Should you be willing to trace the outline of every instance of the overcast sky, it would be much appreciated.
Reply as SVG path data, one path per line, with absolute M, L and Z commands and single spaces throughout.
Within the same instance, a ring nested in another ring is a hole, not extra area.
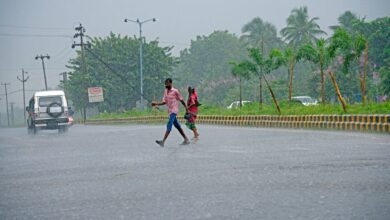
M 285 26 L 287 18 L 293 8 L 304 6 L 308 7 L 310 17 L 320 17 L 318 22 L 323 30 L 329 31 L 328 26 L 337 24 L 337 17 L 348 9 L 359 16 L 371 20 L 379 17 L 390 16 L 390 0 L 241 0 L 237 1 L 231 0 L 141 0 L 41 0 L 0 0 L 0 82 L 7 82 L 12 84 L 8 86 L 9 96 L 9 101 L 15 102 L 17 106 L 22 106 L 22 93 L 18 91 L 23 87 L 16 77 L 21 75 L 22 67 L 26 70 L 30 78 L 26 85 L 27 97 L 31 96 L 33 90 L 44 89 L 44 83 L 41 62 L 34 59 L 37 54 L 50 54 L 51 60 L 45 60 L 49 88 L 54 88 L 58 85 L 61 78 L 60 73 L 68 70 L 65 65 L 69 59 L 75 56 L 75 51 L 70 47 L 73 41 L 74 27 L 81 23 L 85 26 L 87 35 L 105 37 L 111 32 L 123 35 L 138 35 L 138 26 L 133 23 L 123 23 L 124 18 L 145 20 L 154 17 L 159 20 L 154 23 L 148 23 L 143 26 L 143 33 L 147 40 L 158 38 L 163 46 L 171 45 L 175 47 L 174 54 L 177 55 L 179 51 L 189 46 L 191 40 L 198 35 L 208 35 L 215 30 L 226 30 L 240 35 L 242 26 L 255 17 L 259 17 L 274 24 L 279 30 Z M 0 112 L 5 112 L 4 86 L 0 86 Z

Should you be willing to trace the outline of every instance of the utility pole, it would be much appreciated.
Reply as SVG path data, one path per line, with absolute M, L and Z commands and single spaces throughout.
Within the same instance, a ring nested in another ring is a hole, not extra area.
M 83 40 L 84 35 L 85 31 L 85 28 L 84 28 L 81 23 L 79 26 L 75 28 L 76 32 L 76 33 L 74 36 L 74 38 L 76 38 L 80 37 L 80 43 L 77 44 L 75 41 L 72 45 L 72 48 L 75 48 L 76 46 L 80 46 L 81 48 L 82 68 L 82 72 L 85 77 L 87 73 L 86 69 L 86 65 L 84 53 L 84 47 L 86 46 L 91 47 L 90 43 L 88 42 L 85 44 Z M 86 104 L 87 106 L 86 102 L 83 107 L 83 114 L 84 124 L 86 120 Z M 85 90 L 84 92 L 86 92 Z
M 7 122 L 8 126 L 10 126 L 9 117 L 8 102 L 8 98 L 7 85 L 10 85 L 10 83 L 2 83 L 0 84 L 5 86 L 6 103 L 6 106 L 7 110 L 6 108 L 7 116 Z
M 11 108 L 11 124 L 14 125 L 15 125 L 14 120 L 14 105 L 15 103 L 14 102 L 10 102 Z
M 26 79 L 25 77 L 25 73 L 26 74 L 28 73 L 23 70 L 25 69 L 22 69 L 22 79 L 20 79 L 17 75 L 17 79 L 21 82 L 22 82 L 23 88 L 23 109 L 24 123 L 26 123 L 26 113 L 25 108 L 26 110 L 25 97 L 25 84 L 29 78 L 29 77 L 28 75 Z
M 38 54 L 35 58 L 36 60 L 41 59 L 42 63 L 43 70 L 45 83 L 45 89 L 48 90 L 47 83 L 46 75 L 45 70 L 44 59 L 47 58 L 45 59 L 50 59 L 50 57 L 48 54 L 45 56 L 42 55 L 38 56 Z

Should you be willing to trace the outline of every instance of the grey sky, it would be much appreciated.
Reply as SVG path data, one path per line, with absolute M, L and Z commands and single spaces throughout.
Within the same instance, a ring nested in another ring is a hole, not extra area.
M 158 18 L 157 23 L 148 23 L 143 26 L 143 33 L 148 40 L 158 38 L 164 46 L 171 45 L 175 46 L 174 54 L 177 55 L 180 50 L 189 46 L 191 39 L 195 39 L 196 35 L 207 35 L 216 30 L 226 30 L 240 35 L 241 27 L 255 17 L 259 17 L 274 24 L 279 30 L 285 26 L 285 21 L 293 8 L 304 6 L 308 6 L 310 17 L 320 17 L 319 23 L 322 29 L 329 31 L 328 26 L 336 24 L 338 16 L 348 9 L 360 16 L 372 20 L 378 17 L 389 16 L 390 8 L 390 1 L 386 0 L 242 0 L 238 1 L 210 0 L 146 0 L 142 1 L 126 0 L 11 0 L 0 0 L 0 82 L 10 82 L 9 92 L 21 89 L 21 84 L 15 77 L 20 76 L 22 67 L 29 72 L 30 79 L 26 85 L 27 90 L 44 89 L 43 76 L 41 62 L 34 59 L 37 54 L 49 54 L 52 58 L 46 61 L 48 83 L 49 87 L 54 88 L 59 84 L 60 77 L 59 73 L 66 71 L 65 65 L 70 58 L 75 56 L 75 51 L 71 49 L 75 26 L 81 22 L 86 29 L 88 35 L 93 37 L 97 36 L 106 37 L 111 31 L 123 35 L 138 35 L 138 25 L 131 23 L 124 23 L 123 18 L 138 19 Z M 22 106 L 22 92 L 17 92 L 9 95 L 9 101 L 16 102 L 17 106 Z M 0 112 L 5 112 L 5 97 L 0 95 Z M 25 35 L 65 35 L 70 37 L 34 37 Z M 0 86 L 0 94 L 4 94 L 4 87 Z M 19 28 L 19 26 L 35 27 L 33 28 Z M 27 98 L 32 94 L 28 91 Z

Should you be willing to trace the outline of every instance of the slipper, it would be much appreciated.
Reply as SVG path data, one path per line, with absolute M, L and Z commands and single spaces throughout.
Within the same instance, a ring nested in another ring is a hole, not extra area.
M 164 144 L 162 140 L 157 140 L 155 141 L 160 147 L 164 147 Z
M 186 140 L 184 141 L 179 145 L 189 145 L 190 143 L 190 141 Z

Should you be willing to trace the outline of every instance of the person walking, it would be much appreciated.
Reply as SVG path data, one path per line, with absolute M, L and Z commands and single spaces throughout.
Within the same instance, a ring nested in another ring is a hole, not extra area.
M 177 116 L 179 112 L 179 100 L 185 108 L 187 114 L 188 110 L 186 103 L 183 100 L 183 98 L 178 90 L 172 86 L 172 79 L 168 77 L 165 81 L 165 89 L 163 98 L 161 102 L 156 102 L 154 101 L 151 103 L 153 107 L 154 106 L 166 105 L 168 110 L 169 118 L 165 134 L 163 140 L 156 140 L 156 142 L 159 146 L 164 147 L 165 142 L 169 135 L 171 131 L 173 126 L 178 130 L 184 139 L 184 140 L 181 145 L 186 145 L 190 143 L 181 126 L 178 120 L 177 121 Z
M 197 117 L 198 111 L 198 107 L 200 104 L 198 101 L 197 93 L 196 92 L 195 88 L 190 86 L 189 88 L 188 86 L 188 98 L 187 102 L 188 112 L 185 116 L 186 121 L 187 119 L 186 126 L 191 130 L 192 130 L 194 135 L 193 140 L 197 141 L 199 138 L 199 134 L 196 126 L 195 123 Z

